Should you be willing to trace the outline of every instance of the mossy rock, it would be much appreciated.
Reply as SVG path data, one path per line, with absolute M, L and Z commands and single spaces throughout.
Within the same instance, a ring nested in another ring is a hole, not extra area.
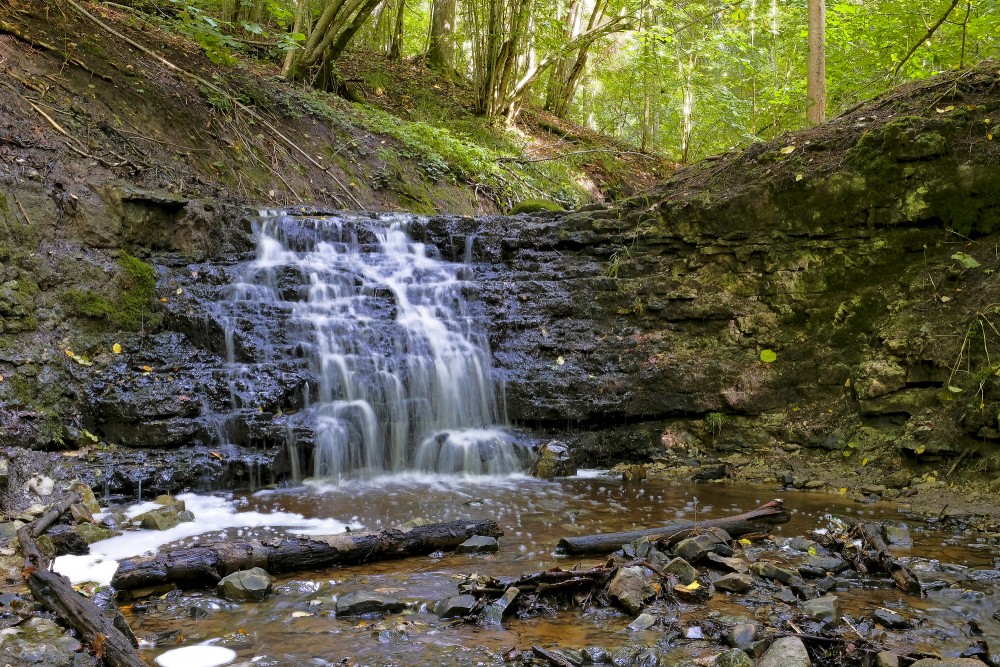
M 158 325 L 160 317 L 152 313 L 155 290 L 155 271 L 152 266 L 135 257 L 123 252 L 118 259 L 120 273 L 115 284 L 116 294 L 110 296 L 93 290 L 85 289 L 67 289 L 62 296 L 62 302 L 72 316 L 107 321 L 118 328 L 126 330 L 137 330 L 142 327 L 155 329 Z
M 509 215 L 515 215 L 525 213 L 554 212 L 561 212 L 566 210 L 561 205 L 553 201 L 539 198 L 540 199 L 527 199 L 522 201 L 517 204 L 510 210 Z

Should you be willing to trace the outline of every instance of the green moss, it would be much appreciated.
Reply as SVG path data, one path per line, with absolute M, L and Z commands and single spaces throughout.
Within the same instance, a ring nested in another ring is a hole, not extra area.
M 553 212 L 560 212 L 565 210 L 562 206 L 555 202 L 544 199 L 536 198 L 534 199 L 526 199 L 521 201 L 512 208 L 509 213 L 513 215 L 524 213 Z
M 83 289 L 68 289 L 62 296 L 64 305 L 73 316 L 106 321 L 118 328 L 126 330 L 136 330 L 142 327 L 154 328 L 159 324 L 160 316 L 152 314 L 152 304 L 155 292 L 155 272 L 152 266 L 124 252 L 119 257 L 119 275 L 115 285 L 117 293 L 112 297 L 93 290 Z

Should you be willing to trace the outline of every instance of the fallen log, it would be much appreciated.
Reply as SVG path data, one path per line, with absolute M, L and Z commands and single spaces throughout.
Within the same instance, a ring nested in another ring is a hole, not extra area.
M 734 538 L 751 533 L 768 530 L 771 526 L 789 522 L 790 515 L 779 498 L 764 504 L 753 510 L 740 514 L 721 518 L 696 521 L 683 521 L 649 529 L 562 538 L 556 548 L 556 555 L 578 555 L 608 553 L 620 549 L 624 545 L 645 536 L 652 541 L 678 541 L 698 530 L 713 527 L 720 528 Z
M 898 588 L 907 593 L 919 596 L 922 590 L 920 582 L 915 575 L 892 555 L 882 536 L 883 527 L 879 524 L 872 524 L 857 522 L 851 534 L 862 540 L 863 551 L 859 551 L 851 561 L 860 572 L 865 573 L 865 569 L 873 569 L 889 574 Z
M 504 534 L 494 520 L 467 520 L 424 525 L 405 530 L 389 529 L 377 532 L 348 532 L 336 535 L 295 538 L 287 537 L 264 542 L 255 540 L 231 543 L 220 543 L 174 550 L 165 554 L 138 557 L 122 560 L 112 579 L 112 586 L 121 591 L 170 584 L 186 587 L 212 586 L 228 574 L 253 567 L 261 567 L 271 574 L 316 569 L 427 554 L 439 550 L 452 549 L 474 535 L 498 537 Z
M 47 561 L 39 551 L 33 538 L 38 536 L 75 502 L 80 500 L 75 494 L 47 512 L 38 521 L 20 528 L 16 534 L 25 559 L 23 576 L 34 598 L 46 608 L 77 631 L 96 656 L 112 667 L 145 667 L 132 640 L 115 625 L 93 602 L 76 592 L 67 578 L 47 570 Z

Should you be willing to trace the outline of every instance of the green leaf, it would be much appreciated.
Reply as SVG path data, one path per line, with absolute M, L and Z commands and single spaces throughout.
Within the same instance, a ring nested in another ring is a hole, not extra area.
M 982 265 L 978 261 L 969 255 L 963 252 L 957 252 L 950 257 L 960 262 L 964 268 L 969 269 L 977 268 Z
M 771 363 L 776 361 L 777 357 L 776 353 L 772 350 L 768 349 L 764 349 L 760 354 L 760 360 L 766 363 Z
M 949 392 L 956 393 L 960 393 L 964 390 L 961 388 L 951 385 L 950 384 L 947 388 Z

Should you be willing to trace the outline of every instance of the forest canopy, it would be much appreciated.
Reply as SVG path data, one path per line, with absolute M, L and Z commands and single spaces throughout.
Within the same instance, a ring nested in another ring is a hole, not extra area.
M 275 0 L 132 0 L 129 6 L 196 40 L 214 62 L 236 66 L 251 58 L 271 61 L 286 78 L 326 90 L 338 90 L 338 60 L 347 50 L 381 52 L 392 58 L 414 60 L 473 87 L 476 112 L 500 122 L 512 122 L 528 103 L 645 150 L 683 163 L 805 126 L 810 44 L 819 45 L 826 62 L 819 113 L 834 114 L 900 83 L 997 57 L 1000 46 L 1000 4 L 991 0 L 755 0 Z M 825 19 L 820 24 L 809 22 L 810 9 Z

